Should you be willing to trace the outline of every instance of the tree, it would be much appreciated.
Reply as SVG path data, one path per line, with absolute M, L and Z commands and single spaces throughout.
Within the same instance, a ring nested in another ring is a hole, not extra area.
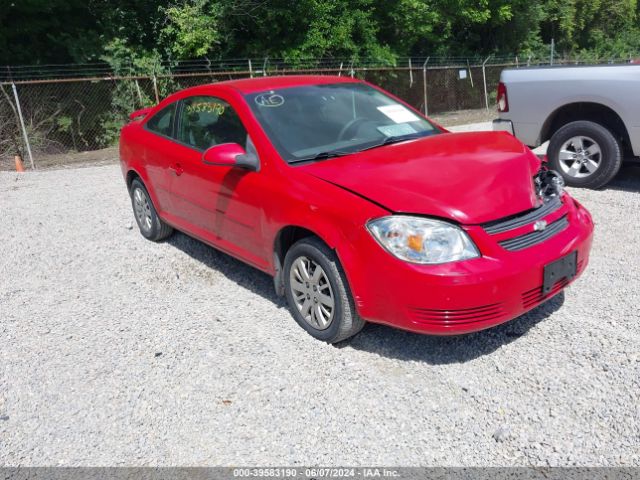
M 114 39 L 120 39 L 134 52 L 158 52 L 166 59 L 250 57 L 281 57 L 300 63 L 307 58 L 352 58 L 372 57 L 391 62 L 396 56 L 471 55 L 548 51 L 548 45 L 553 38 L 560 53 L 619 54 L 640 49 L 639 0 L 389 0 L 49 0 L 0 0 L 5 3 L 0 10 L 0 64 L 16 64 L 90 62 L 100 59 Z
M 222 40 L 221 27 L 222 19 L 226 9 L 223 4 L 216 1 L 204 0 L 192 0 L 179 5 L 172 5 L 165 9 L 167 20 L 161 32 L 161 38 L 167 45 L 167 49 L 179 58 L 194 58 L 206 56 L 217 49 Z

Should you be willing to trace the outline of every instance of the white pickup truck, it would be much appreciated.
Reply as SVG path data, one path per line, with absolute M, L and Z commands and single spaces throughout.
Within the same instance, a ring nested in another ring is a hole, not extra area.
M 493 121 L 493 130 L 508 130 L 529 147 L 536 147 L 550 140 L 547 152 L 550 167 L 561 173 L 568 185 L 592 188 L 602 187 L 616 175 L 624 159 L 640 158 L 640 65 L 607 65 L 603 66 L 540 67 L 507 69 L 502 72 L 497 97 L 499 118 Z

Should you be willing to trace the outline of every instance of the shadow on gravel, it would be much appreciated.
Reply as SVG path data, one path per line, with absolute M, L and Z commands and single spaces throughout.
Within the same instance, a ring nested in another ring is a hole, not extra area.
M 631 192 L 640 192 L 640 164 L 635 164 L 628 163 L 623 165 L 620 171 L 610 183 L 603 188 L 606 190 L 613 190 Z
M 338 345 L 339 349 L 348 347 L 377 354 L 394 359 L 420 361 L 435 365 L 458 363 L 469 361 L 484 355 L 490 354 L 504 345 L 512 342 L 524 335 L 534 326 L 547 318 L 561 307 L 564 302 L 564 291 L 531 311 L 511 321 L 488 330 L 465 335 L 443 337 L 416 334 L 395 329 L 383 325 L 369 324 L 357 336 Z
M 352 348 L 402 360 L 422 361 L 432 364 L 445 364 L 465 362 L 490 353 L 526 334 L 529 329 L 545 319 L 560 308 L 564 302 L 564 291 L 530 312 L 512 321 L 482 332 L 452 337 L 441 337 L 416 334 L 381 325 L 369 324 L 354 338 L 336 345 L 337 348 Z M 286 308 L 286 299 L 276 296 L 270 276 L 236 259 L 184 234 L 177 232 L 166 241 L 208 267 L 218 272 L 237 284 L 270 301 L 279 308 Z
M 272 277 L 259 270 L 248 265 L 222 252 L 180 232 L 176 232 L 168 239 L 167 243 L 180 250 L 209 268 L 218 272 L 237 284 L 257 294 L 270 301 L 279 307 L 286 307 L 286 300 L 277 296 L 274 289 Z

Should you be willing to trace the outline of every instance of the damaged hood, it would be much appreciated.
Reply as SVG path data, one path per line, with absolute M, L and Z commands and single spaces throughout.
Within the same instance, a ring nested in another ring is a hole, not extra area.
M 464 224 L 479 224 L 532 209 L 539 204 L 532 179 L 540 167 L 540 161 L 531 151 L 511 135 L 501 132 L 472 132 L 467 133 L 447 133 L 377 148 L 351 155 L 314 163 L 300 168 L 307 173 L 366 198 L 393 212 L 419 214 L 448 218 Z

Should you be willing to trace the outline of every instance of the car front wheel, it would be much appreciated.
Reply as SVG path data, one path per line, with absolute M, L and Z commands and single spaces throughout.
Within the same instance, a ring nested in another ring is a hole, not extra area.
M 296 242 L 286 254 L 284 265 L 285 294 L 293 316 L 297 323 L 315 338 L 330 343 L 337 343 L 354 335 L 362 329 L 364 322 L 357 313 L 343 270 L 335 253 L 320 240 L 314 237 L 309 237 Z
M 552 137 L 548 149 L 548 156 L 550 167 L 561 174 L 567 185 L 576 187 L 599 188 L 607 184 L 618 172 L 622 163 L 622 156 L 620 143 L 610 131 L 601 125 L 590 121 L 577 121 L 568 124 L 559 129 Z

